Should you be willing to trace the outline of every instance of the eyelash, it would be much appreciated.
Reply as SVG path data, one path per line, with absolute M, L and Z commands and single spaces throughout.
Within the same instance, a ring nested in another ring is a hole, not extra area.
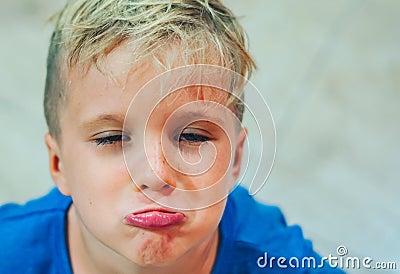
M 181 133 L 179 136 L 179 141 L 185 142 L 192 145 L 196 145 L 200 143 L 204 143 L 210 141 L 210 138 L 206 136 L 194 133 Z
M 112 145 L 124 141 L 129 141 L 130 139 L 130 137 L 125 135 L 110 135 L 112 136 L 108 136 L 95 139 L 94 142 L 95 142 L 97 146 Z
M 200 134 L 192 133 L 181 133 L 180 135 L 176 137 L 176 141 L 183 142 L 187 143 L 191 145 L 198 145 L 198 144 L 207 142 L 211 140 L 209 137 Z M 123 141 L 129 141 L 131 137 L 124 135 L 110 135 L 112 136 L 108 136 L 94 139 L 94 143 L 95 142 L 97 146 L 114 145 Z

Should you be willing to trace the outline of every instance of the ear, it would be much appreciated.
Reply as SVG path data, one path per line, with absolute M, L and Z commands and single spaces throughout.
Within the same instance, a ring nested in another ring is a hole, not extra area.
M 247 135 L 247 129 L 245 128 L 241 128 L 239 133 L 238 134 L 237 142 L 236 143 L 234 161 L 233 166 L 233 170 L 232 175 L 234 179 L 234 181 L 236 181 L 240 174 L 242 159 L 243 153 L 243 149 L 244 145 Z
M 70 193 L 67 184 L 63 168 L 61 156 L 61 152 L 59 144 L 55 138 L 48 133 L 45 136 L 45 141 L 49 156 L 49 163 L 50 175 L 60 191 L 62 193 L 67 196 L 70 196 Z

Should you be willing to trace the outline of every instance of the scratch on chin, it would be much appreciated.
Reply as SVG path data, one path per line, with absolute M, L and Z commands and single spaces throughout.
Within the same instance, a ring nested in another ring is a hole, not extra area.
M 155 265 L 162 264 L 167 260 L 168 260 L 170 249 L 168 242 L 163 239 L 152 239 L 145 242 L 142 247 L 141 253 L 141 257 L 143 264 L 148 265 Z

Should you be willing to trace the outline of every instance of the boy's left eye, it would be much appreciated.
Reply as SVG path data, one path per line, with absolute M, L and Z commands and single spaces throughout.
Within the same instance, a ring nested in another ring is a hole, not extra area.
M 181 133 L 179 137 L 179 141 L 182 142 L 182 141 L 190 143 L 201 143 L 206 142 L 210 140 L 211 139 L 207 137 L 199 134 L 191 133 Z
M 174 136 L 174 139 L 176 142 L 183 143 L 191 145 L 199 145 L 203 143 L 207 142 L 211 140 L 211 138 L 207 136 L 208 134 L 202 130 L 186 128 L 180 133 Z

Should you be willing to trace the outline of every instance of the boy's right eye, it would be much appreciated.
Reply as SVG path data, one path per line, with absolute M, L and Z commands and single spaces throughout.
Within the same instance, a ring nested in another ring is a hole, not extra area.
M 102 132 L 104 133 L 97 134 L 93 139 L 94 143 L 98 146 L 113 145 L 118 145 L 123 142 L 127 142 L 131 140 L 131 137 L 127 135 L 122 132 Z

